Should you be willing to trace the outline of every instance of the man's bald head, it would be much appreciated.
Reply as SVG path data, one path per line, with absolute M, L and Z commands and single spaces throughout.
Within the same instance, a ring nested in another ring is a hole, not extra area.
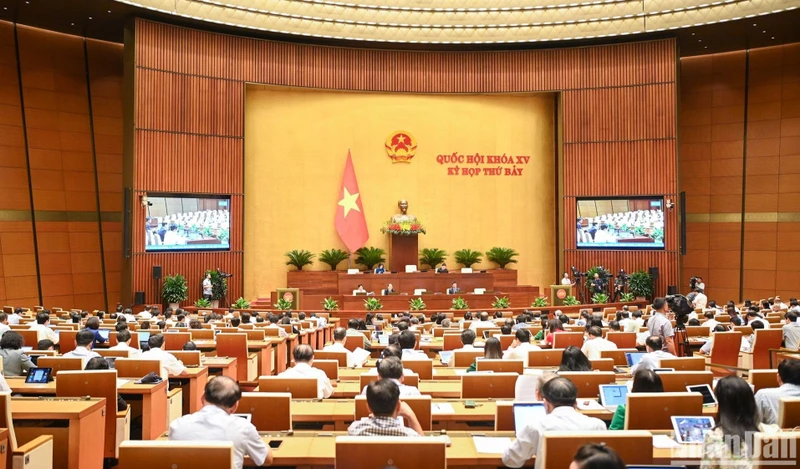
M 221 376 L 211 380 L 206 384 L 204 396 L 204 400 L 208 403 L 227 409 L 231 409 L 235 407 L 238 402 L 241 398 L 241 391 L 236 381 L 229 377 Z
M 314 351 L 309 344 L 303 344 L 295 347 L 293 352 L 293 356 L 295 363 L 307 363 L 313 360 L 314 356 Z

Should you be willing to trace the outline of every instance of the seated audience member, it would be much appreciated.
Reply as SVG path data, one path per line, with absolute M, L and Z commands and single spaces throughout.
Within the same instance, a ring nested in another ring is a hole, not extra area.
M 601 351 L 608 350 L 617 350 L 617 346 L 615 343 L 603 338 L 602 335 L 602 329 L 595 326 L 588 328 L 587 335 L 587 339 L 581 349 L 581 351 L 591 360 L 601 359 Z
M 10 328 L 8 320 L 8 316 L 5 312 L 0 312 L 0 338 L 6 331 L 10 330 Z
M 462 347 L 454 350 L 454 351 L 476 350 L 474 343 L 477 337 L 475 331 L 467 329 L 462 331 L 460 336 Z M 449 367 L 455 367 L 455 361 L 452 357 L 448 363 Z
M 31 368 L 35 366 L 31 360 L 21 349 L 24 345 L 24 341 L 22 335 L 12 330 L 5 333 L 0 340 L 0 358 L 2 358 L 3 368 L 3 374 L 6 376 L 23 376 Z
M 783 333 L 784 347 L 793 350 L 797 350 L 800 343 L 800 324 L 797 323 L 798 314 L 790 311 L 785 314 L 785 324 L 782 329 Z
M 512 333 L 515 333 L 518 329 L 523 328 L 527 328 L 528 326 L 527 322 L 530 320 L 530 316 L 526 313 L 521 313 L 523 314 L 518 315 L 516 319 L 516 323 L 512 327 Z
M 183 345 L 182 350 L 185 351 L 197 351 L 198 349 L 197 345 L 192 341 L 188 341 Z
M 663 342 L 660 336 L 651 336 L 646 339 L 645 344 L 647 352 L 636 365 L 633 366 L 630 371 L 632 375 L 641 369 L 648 369 L 653 370 L 660 367 L 660 360 L 664 358 L 676 358 L 673 354 L 663 351 Z
M 141 353 L 139 349 L 131 347 L 130 343 L 132 339 L 132 335 L 130 331 L 126 328 L 117 332 L 117 345 L 110 347 L 109 350 L 124 350 L 128 352 L 128 358 L 138 358 Z
M 159 360 L 161 363 L 161 374 L 162 378 L 166 379 L 171 375 L 177 375 L 184 376 L 188 374 L 187 369 L 180 360 L 170 353 L 162 349 L 164 338 L 163 334 L 152 334 L 148 340 L 149 350 L 141 353 L 141 359 Z
M 44 339 L 37 342 L 36 350 L 43 351 L 50 351 L 54 350 L 55 344 L 51 341 L 48 339 Z
M 99 354 L 91 350 L 95 339 L 94 331 L 85 329 L 78 332 L 75 337 L 75 349 L 63 355 L 66 358 L 79 358 L 83 359 L 84 363 L 91 358 L 100 357 Z
M 288 337 L 288 333 L 284 329 L 284 328 L 279 325 L 280 318 L 275 315 L 271 315 L 268 317 L 269 323 L 265 328 L 275 329 L 279 329 L 279 337 Z M 289 324 L 291 324 L 291 320 L 289 320 Z M 294 328 L 293 331 L 294 333 Z
M 626 465 L 612 448 L 602 444 L 589 443 L 581 447 L 575 455 L 569 469 L 626 469 Z
M 500 341 L 497 337 L 490 337 L 485 341 L 484 348 L 484 359 L 503 359 L 503 353 Z M 467 368 L 466 372 L 473 372 L 477 371 L 477 361 L 475 361 Z M 451 357 L 451 362 L 454 361 Z
M 20 320 L 25 310 L 22 308 L 16 308 L 13 313 L 11 313 L 8 317 L 8 324 L 11 325 L 16 325 L 20 324 Z
M 342 327 L 337 327 L 333 333 L 333 344 L 324 347 L 322 351 L 341 352 L 345 352 L 347 359 L 346 363 L 348 368 L 361 367 L 363 363 L 356 364 L 355 362 L 353 353 L 349 350 L 345 348 L 344 343 L 347 333 L 346 329 Z
M 29 329 L 38 331 L 38 340 L 47 339 L 51 340 L 54 344 L 58 344 L 59 337 L 50 327 L 50 318 L 49 313 L 42 311 L 36 315 L 36 323 L 32 323 L 29 328 Z
M 415 350 L 416 342 L 416 336 L 414 332 L 407 330 L 400 332 L 398 342 L 402 350 L 402 359 L 428 359 L 427 354 L 420 350 Z
M 348 328 L 346 332 L 346 337 L 361 337 L 363 340 L 363 344 L 360 346 L 368 351 L 370 348 L 370 341 L 363 333 L 359 331 L 359 321 L 355 318 L 351 318 L 348 322 Z
M 766 424 L 775 424 L 778 422 L 779 408 L 779 401 L 780 397 L 800 397 L 800 360 L 796 359 L 784 359 L 778 366 L 778 388 L 770 388 L 760 389 L 755 395 L 755 397 L 761 417 L 761 421 Z
M 752 327 L 754 323 L 759 322 L 763 324 L 762 328 L 767 329 L 769 328 L 769 322 L 761 316 L 760 312 L 754 311 L 749 311 L 746 316 L 746 324 Z
M 418 420 L 412 409 L 405 403 L 400 400 L 400 390 L 395 381 L 384 379 L 367 384 L 365 393 L 368 406 L 371 416 L 354 422 L 348 427 L 348 436 L 425 436 Z M 399 422 L 397 417 L 402 417 L 405 425 Z
M 633 384 L 630 393 L 645 393 L 664 392 L 662 380 L 655 371 L 647 369 L 640 369 L 633 376 Z M 622 404 L 617 407 L 609 427 L 610 430 L 624 430 L 626 411 L 626 405 Z
M 122 311 L 122 317 L 124 317 L 127 322 L 133 322 L 133 323 L 137 322 L 137 318 L 133 315 L 133 313 L 132 309 L 128 308 L 127 308 Z
M 450 319 L 445 317 L 441 322 L 441 324 L 440 325 L 445 328 L 450 328 L 452 323 Z
M 508 324 L 503 324 L 500 329 L 500 333 L 503 335 L 510 335 L 512 332 L 512 326 Z
M 189 322 L 189 327 L 187 327 L 191 330 L 199 330 L 203 329 L 201 321 L 198 319 L 191 319 Z M 143 323 L 141 328 L 144 329 L 144 323 Z
M 86 362 L 85 371 L 100 370 L 110 370 L 108 363 L 104 358 L 98 356 L 97 357 L 93 357 Z M 127 409 L 127 404 L 125 400 L 117 393 L 117 405 L 118 411 L 123 411 Z
M 561 363 L 558 371 L 569 371 L 573 372 L 592 371 L 592 366 L 590 361 L 582 351 L 575 346 L 570 345 L 563 351 Z
M 689 326 L 700 326 L 701 324 L 699 320 L 700 319 L 694 318 L 691 319 L 690 318 L 687 324 Z
M 295 347 L 293 354 L 295 365 L 291 368 L 284 371 L 278 376 L 290 378 L 316 378 L 318 383 L 318 399 L 330 397 L 333 393 L 333 386 L 323 370 L 311 366 L 314 358 L 314 351 L 308 344 L 302 344 Z
M 541 348 L 531 343 L 531 333 L 526 329 L 519 329 L 515 334 L 515 338 L 512 342 L 507 351 L 503 355 L 503 359 L 519 360 L 523 360 L 523 367 L 528 367 L 528 352 L 534 350 L 541 350 Z
M 495 323 L 490 320 L 490 315 L 486 312 L 481 312 L 479 316 L 479 320 L 473 321 L 470 325 L 469 329 L 477 332 L 477 327 L 484 328 L 492 328 L 496 327 Z
M 710 331 L 711 335 L 701 348 L 699 352 L 706 355 L 710 355 L 713 347 L 714 334 L 718 332 L 727 332 L 727 328 L 722 324 L 718 324 Z
M 421 395 L 417 387 L 405 385 L 404 380 L 405 371 L 401 360 L 395 357 L 386 357 L 379 361 L 377 368 L 377 373 L 380 379 L 393 381 L 399 387 L 400 393 L 400 397 L 419 396 Z M 362 394 L 366 394 L 367 386 L 362 390 Z
M 242 469 L 245 455 L 251 459 L 253 464 L 258 466 L 271 464 L 273 458 L 267 446 L 254 425 L 248 421 L 232 414 L 236 413 L 241 396 L 241 392 L 237 383 L 232 378 L 221 376 L 208 381 L 202 399 L 204 407 L 196 413 L 179 418 L 170 424 L 168 436 L 169 440 L 178 441 L 231 441 L 234 445 L 235 469 Z
M 627 324 L 623 332 L 637 332 L 638 334 L 640 328 L 644 326 L 644 321 L 642 318 L 642 312 L 638 310 L 631 313 L 632 318 Z
M 720 323 L 715 319 L 715 312 L 713 311 L 707 311 L 703 313 L 706 320 L 702 325 L 704 326 L 708 326 L 710 331 L 714 330 L 715 326 Z
M 610 331 L 615 332 L 621 332 L 621 326 L 619 322 L 615 320 L 613 320 L 608 322 L 608 326 Z
M 752 347 L 753 348 L 757 330 L 764 329 L 766 328 L 765 323 L 766 321 L 757 320 L 749 322 L 749 324 L 753 332 L 750 336 L 747 337 L 748 344 L 747 351 L 752 351 Z
M 103 344 L 107 342 L 107 340 L 101 336 L 99 331 L 100 327 L 100 319 L 97 317 L 89 317 L 86 322 L 86 330 L 91 330 L 94 336 L 93 347 L 95 347 L 99 344 Z
M 766 425 L 759 422 L 759 412 L 751 389 L 747 382 L 736 376 L 728 376 L 719 380 L 714 391 L 718 402 L 718 413 L 716 419 L 716 426 L 705 435 L 702 453 L 701 468 L 706 469 L 729 468 L 751 468 L 754 450 L 753 443 L 753 433 L 758 432 L 772 433 L 780 429 L 774 425 Z
M 516 438 L 503 454 L 502 461 L 504 465 L 513 468 L 522 467 L 531 457 L 536 456 L 535 468 L 539 469 L 544 468 L 541 456 L 541 436 L 548 431 L 599 431 L 606 430 L 606 425 L 602 420 L 586 416 L 576 410 L 578 391 L 576 386 L 568 379 L 561 377 L 557 377 L 544 384 L 541 393 L 547 415 L 535 421 L 527 422 L 516 430 Z
M 548 332 L 545 338 L 545 343 L 550 346 L 552 346 L 555 333 L 565 332 L 562 321 L 559 319 L 553 319 L 548 322 Z

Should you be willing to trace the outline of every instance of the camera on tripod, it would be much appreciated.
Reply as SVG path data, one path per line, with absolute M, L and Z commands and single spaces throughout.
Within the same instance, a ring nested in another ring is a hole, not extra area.
M 684 325 L 688 320 L 688 316 L 693 310 L 692 306 L 688 299 L 684 296 L 679 294 L 674 295 L 669 295 L 665 297 L 667 304 L 675 315 L 676 325 L 678 329 L 682 329 Z

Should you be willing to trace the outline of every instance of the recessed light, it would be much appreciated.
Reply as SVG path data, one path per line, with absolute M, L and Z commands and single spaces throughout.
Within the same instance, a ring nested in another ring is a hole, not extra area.
M 75 26 L 75 23 L 73 22 L 72 21 L 71 26 Z
M 87 18 L 90 20 L 94 19 L 90 16 L 90 17 Z
M 709 46 L 704 46 L 704 49 L 707 49 L 708 47 Z
M 753 23 L 754 28 L 756 26 L 758 25 L 755 23 Z
M 770 38 L 773 40 L 776 38 L 774 36 Z
M 106 12 L 110 14 L 111 12 L 111 10 L 109 10 Z
M 698 42 L 702 42 L 702 40 L 700 39 L 698 39 Z
M 693 32 L 690 34 L 693 36 L 696 34 Z
M 762 33 L 766 33 L 766 30 L 763 30 Z

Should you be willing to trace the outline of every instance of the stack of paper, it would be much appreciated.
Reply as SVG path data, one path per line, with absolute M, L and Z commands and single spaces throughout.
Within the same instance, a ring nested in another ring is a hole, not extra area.
M 433 414 L 451 414 L 455 413 L 453 406 L 447 402 L 442 403 L 433 403 L 431 411 Z
M 484 454 L 503 454 L 511 444 L 511 439 L 507 437 L 482 437 L 474 436 L 473 440 L 477 453 Z
M 653 435 L 653 445 L 655 448 L 664 449 L 679 448 L 681 445 L 668 436 L 663 434 L 661 435 Z
M 354 364 L 360 365 L 364 363 L 370 359 L 371 353 L 368 351 L 360 347 L 358 347 L 352 352 Z
M 579 410 L 606 410 L 600 403 L 595 400 L 591 399 L 585 400 L 587 399 L 577 399 L 577 406 Z

